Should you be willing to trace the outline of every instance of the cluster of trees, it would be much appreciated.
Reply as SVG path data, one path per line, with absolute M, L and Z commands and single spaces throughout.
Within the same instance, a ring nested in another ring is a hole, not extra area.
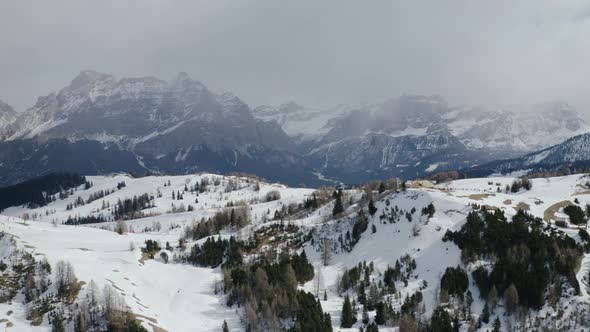
M 109 195 L 115 191 L 114 189 L 112 190 L 107 189 L 105 190 L 100 190 L 96 192 L 90 194 L 88 199 L 86 200 L 86 204 L 88 204 L 96 200 L 103 198 L 108 195 Z
M 416 208 L 414 206 L 410 211 L 406 211 L 401 209 L 396 205 L 391 208 L 391 203 L 388 198 L 384 201 L 386 205 L 382 212 L 379 216 L 379 220 L 385 224 L 388 220 L 392 224 L 398 222 L 404 217 L 410 222 L 413 220 L 412 215 L 416 212 Z M 430 207 L 426 212 L 428 213 L 432 211 L 433 215 L 435 210 L 433 205 L 431 210 Z
M 135 196 L 132 198 L 126 198 L 122 201 L 119 199 L 115 207 L 114 208 L 113 213 L 115 220 L 121 219 L 126 220 L 141 218 L 145 215 L 141 211 L 148 208 L 154 207 L 154 197 L 145 193 L 139 196 Z
M 420 305 L 422 301 L 422 293 L 418 292 L 405 298 L 400 309 L 395 311 L 390 295 L 400 296 L 396 291 L 395 282 L 409 276 L 410 272 L 416 268 L 416 263 L 410 256 L 406 255 L 397 261 L 395 268 L 388 267 L 383 275 L 383 281 L 370 278 L 374 271 L 374 266 L 372 262 L 368 264 L 363 262 L 345 271 L 338 281 L 338 290 L 339 294 L 346 293 L 342 309 L 341 327 L 348 328 L 357 323 L 358 313 L 358 305 L 362 305 L 362 321 L 365 326 L 365 331 L 377 331 L 379 325 L 395 326 L 403 323 L 405 327 L 417 328 L 416 321 L 414 317 L 417 312 L 422 312 L 424 308 Z M 375 321 L 370 322 L 368 312 L 375 310 Z M 356 297 L 350 296 L 356 293 Z
M 352 246 L 353 246 L 359 241 L 362 234 L 363 233 L 367 230 L 368 226 L 368 222 L 362 209 L 358 212 L 357 218 L 353 226 L 352 231 Z
M 85 177 L 77 174 L 69 173 L 53 173 L 14 185 L 0 188 L 0 210 L 13 206 L 26 205 L 30 208 L 35 208 L 40 206 L 44 206 L 55 200 L 55 194 L 77 187 L 84 184 L 89 188 L 92 184 L 87 181 Z
M 430 326 L 429 330 L 435 332 L 452 332 L 459 331 L 460 325 L 457 316 L 452 320 L 447 310 L 444 307 L 440 306 L 435 309 L 431 318 Z
M 157 241 L 149 239 L 145 241 L 145 247 L 141 248 L 142 252 L 147 254 L 149 258 L 153 259 L 157 253 L 161 250 L 160 244 Z
M 332 213 L 333 216 L 337 216 L 344 212 L 344 206 L 342 200 L 343 193 L 341 189 L 340 189 L 336 191 L 335 190 L 333 195 L 334 199 L 334 204 L 333 208 Z
M 74 217 L 68 216 L 68 218 L 64 223 L 64 224 L 69 225 L 79 225 L 86 224 L 101 223 L 109 221 L 105 217 L 101 215 L 95 216 L 90 215 L 88 216 L 76 216 Z
M 400 281 L 404 283 L 407 286 L 410 276 L 417 266 L 415 259 L 408 254 L 406 254 L 396 261 L 393 268 L 388 266 L 384 273 L 383 281 L 386 288 L 387 287 L 390 293 L 395 292 L 395 282 Z
M 365 192 L 368 199 L 372 198 L 372 192 L 376 191 L 380 194 L 388 190 L 401 189 L 402 185 L 401 180 L 397 178 L 389 178 L 391 179 L 380 181 L 382 180 L 375 180 L 363 184 L 362 188 Z
M 206 220 L 204 218 L 198 223 L 194 223 L 190 226 L 185 227 L 184 234 L 184 238 L 191 238 L 194 240 L 198 240 L 219 233 L 224 228 L 228 226 L 239 229 L 245 226 L 250 222 L 248 206 L 236 206 L 238 207 L 226 208 L 216 213 L 213 217 Z
M 212 267 L 216 267 L 222 264 L 228 265 L 241 264 L 242 260 L 241 247 L 237 240 L 232 236 L 229 240 L 218 237 L 217 240 L 213 237 L 209 237 L 202 245 L 196 244 L 192 247 L 189 255 L 186 259 L 188 262 L 194 265 Z
M 491 271 L 480 267 L 472 274 L 482 296 L 490 298 L 501 296 L 506 300 L 506 294 L 508 290 L 512 300 L 516 292 L 519 305 L 535 309 L 541 308 L 544 303 L 544 296 L 550 286 L 560 293 L 561 280 L 566 280 L 577 293 L 581 290 L 575 275 L 583 253 L 583 247 L 570 237 L 556 232 L 544 232 L 542 220 L 520 210 L 509 223 L 501 210 L 491 212 L 485 211 L 473 211 L 467 216 L 467 221 L 458 232 L 446 231 L 443 241 L 452 241 L 458 245 L 462 252 L 462 260 L 469 261 L 488 258 L 493 260 Z
M 519 191 L 524 188 L 527 191 L 532 189 L 532 181 L 528 178 L 524 177 L 520 179 L 515 179 L 510 187 L 510 191 L 513 193 L 517 193 Z
M 66 210 L 69 210 L 68 211 L 79 206 L 83 206 L 85 203 L 83 199 L 79 196 L 78 196 L 76 200 L 72 203 L 68 204 L 67 203 Z
M 395 326 L 400 326 L 400 331 L 418 331 L 418 327 L 416 315 L 422 315 L 424 308 L 422 304 L 423 296 L 421 292 L 417 292 L 411 295 L 407 295 L 402 304 L 400 310 L 395 310 L 390 297 L 388 299 L 382 298 L 376 302 L 374 306 L 375 314 L 374 321 L 370 323 L 368 312 L 369 310 L 367 305 L 363 305 L 362 316 L 362 321 L 365 326 L 365 331 L 378 331 L 378 325 Z M 351 300 L 349 295 L 347 294 L 344 299 L 341 318 L 341 327 L 345 328 L 349 328 L 357 322 L 358 311 L 355 298 Z
M 431 203 L 422 209 L 422 215 L 426 215 L 430 218 L 432 218 L 436 210 L 433 203 L 431 201 Z
M 183 196 L 184 192 L 177 191 L 176 194 L 173 190 L 172 193 L 172 200 L 183 200 L 184 198 Z
M 449 171 L 447 172 L 441 172 L 433 174 L 426 178 L 428 180 L 435 181 L 438 183 L 442 183 L 460 179 L 464 178 L 465 177 L 458 172 L 456 171 Z
M 74 269 L 73 265 L 68 261 L 58 261 L 55 267 L 55 281 L 57 289 L 57 293 L 59 297 L 72 299 L 76 297 L 80 289 L 80 286 L 77 280 Z
M 281 199 L 281 195 L 279 191 L 277 190 L 273 190 L 268 192 L 265 194 L 265 201 L 268 202 L 279 200 Z
M 80 302 L 71 315 L 74 322 L 74 331 L 114 331 L 137 332 L 147 332 L 133 316 L 123 298 L 118 291 L 106 283 L 101 292 L 94 280 L 91 280 L 85 297 Z M 52 317 L 53 331 L 65 331 L 64 324 L 66 320 L 64 316 L 58 313 Z
M 303 204 L 303 208 L 311 210 L 314 210 L 322 206 L 331 200 L 335 198 L 335 194 L 336 192 L 334 188 L 328 187 L 323 187 L 312 193 L 312 195 L 304 200 Z M 342 204 L 342 197 L 340 197 L 341 202 Z
M 287 330 L 300 332 L 307 331 L 332 331 L 331 320 L 330 316 L 322 311 L 321 303 L 312 294 L 298 289 L 298 285 L 313 279 L 314 274 L 313 269 L 304 252 L 300 254 L 290 254 L 283 251 L 278 258 L 273 255 L 261 255 L 257 260 L 250 262 L 237 262 L 225 263 L 223 268 L 224 278 L 224 291 L 227 296 L 227 302 L 228 306 L 237 305 L 244 308 L 244 321 L 247 331 Z M 284 322 L 293 322 L 291 326 L 283 326 Z
M 441 279 L 440 287 L 441 297 L 443 298 L 447 295 L 451 295 L 462 299 L 464 294 L 468 287 L 469 281 L 467 273 L 459 266 L 455 267 L 447 267 Z
M 570 169 L 569 167 L 565 167 L 554 171 L 546 171 L 531 173 L 528 174 L 527 177 L 532 178 L 542 178 L 555 177 L 571 175 L 571 174 L 590 173 L 590 168 L 586 167 L 582 167 Z
M 578 225 L 582 224 L 586 224 L 588 220 L 590 217 L 590 205 L 587 206 L 585 212 L 580 206 L 576 205 L 569 205 L 563 208 L 563 212 L 569 217 L 569 221 L 573 224 Z
M 355 290 L 365 286 L 361 283 L 370 284 L 370 276 L 374 270 L 374 266 L 373 262 L 368 264 L 364 260 L 361 264 L 359 261 L 358 265 L 344 271 L 338 282 L 338 292 L 341 294 L 350 290 Z

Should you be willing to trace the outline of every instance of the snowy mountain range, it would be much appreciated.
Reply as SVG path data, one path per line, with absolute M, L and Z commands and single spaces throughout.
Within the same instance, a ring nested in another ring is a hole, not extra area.
M 590 128 L 571 106 L 561 102 L 540 105 L 527 112 L 493 111 L 478 108 L 452 107 L 440 96 L 404 96 L 376 104 L 342 105 L 326 108 L 307 108 L 292 102 L 275 107 L 261 106 L 253 109 L 230 92 L 215 93 L 183 72 L 170 82 L 151 77 L 123 78 L 88 70 L 82 72 L 67 86 L 58 91 L 39 98 L 33 107 L 23 112 L 16 112 L 4 103 L 0 103 L 0 183 L 7 184 L 53 171 L 73 171 L 86 174 L 118 172 L 183 174 L 202 171 L 255 173 L 266 178 L 292 184 L 321 185 L 325 178 L 347 183 L 359 183 L 371 179 L 397 176 L 408 179 L 434 172 L 455 169 L 466 169 L 498 160 L 514 158 L 557 144 L 573 136 L 588 132 Z
M 472 173 L 477 176 L 493 174 L 506 174 L 512 172 L 523 172 L 527 173 L 548 172 L 555 172 L 567 167 L 574 169 L 581 168 L 587 168 L 590 164 L 590 133 L 586 133 L 571 138 L 562 143 L 512 159 L 495 161 L 475 168 Z
M 256 120 L 247 105 L 230 93 L 214 94 L 201 83 L 181 72 L 171 83 L 150 77 L 116 79 L 112 76 L 91 71 L 83 71 L 65 88 L 38 99 L 34 107 L 16 114 L 9 108 L 3 107 L 0 132 L 4 138 L 0 145 L 0 173 L 9 175 L 0 182 L 8 183 L 32 176 L 58 170 L 69 170 L 89 174 L 119 171 L 144 173 L 149 172 L 183 173 L 201 171 L 233 172 L 238 171 L 261 174 L 271 179 L 294 183 L 318 181 L 306 168 L 304 160 L 295 153 L 291 140 L 275 122 Z
M 324 175 L 353 183 L 378 177 L 397 176 L 409 178 L 436 171 L 466 168 L 500 159 L 512 158 L 557 144 L 571 137 L 590 131 L 590 127 L 572 107 L 562 102 L 555 102 L 535 106 L 532 110 L 520 112 L 503 110 L 492 111 L 479 108 L 451 107 L 441 96 L 405 96 L 376 104 L 353 107 L 338 107 L 326 112 L 312 111 L 292 103 L 275 108 L 260 107 L 254 114 L 260 118 L 277 120 L 290 136 L 298 137 L 300 150 L 314 167 L 321 170 Z M 308 127 L 307 123 L 313 123 L 318 130 L 305 132 L 294 129 Z

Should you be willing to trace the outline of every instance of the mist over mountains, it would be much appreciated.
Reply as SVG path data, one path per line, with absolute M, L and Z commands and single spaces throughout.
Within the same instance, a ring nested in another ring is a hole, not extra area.
M 502 159 L 513 158 L 552 146 L 589 131 L 588 125 L 572 107 L 562 101 L 539 105 L 531 111 L 522 112 L 451 106 L 440 96 L 406 95 L 379 103 L 362 105 L 340 105 L 326 109 L 305 107 L 293 102 L 277 106 L 260 106 L 253 109 L 231 92 L 216 93 L 184 72 L 169 82 L 153 77 L 121 78 L 88 70 L 82 72 L 67 86 L 46 96 L 39 97 L 34 106 L 23 112 L 15 112 L 8 104 L 0 103 L 0 170 L 4 175 L 0 181 L 7 184 L 54 171 L 73 171 L 86 174 L 101 174 L 114 172 L 185 174 L 204 171 L 221 173 L 240 172 L 254 173 L 269 179 L 291 184 L 315 186 L 327 183 L 326 179 L 347 183 L 357 183 L 376 178 L 395 177 L 412 178 L 439 171 L 465 169 Z

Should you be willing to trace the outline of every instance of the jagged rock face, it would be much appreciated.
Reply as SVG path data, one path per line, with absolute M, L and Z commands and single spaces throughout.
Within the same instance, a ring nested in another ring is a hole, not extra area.
M 114 171 L 152 171 L 180 173 L 204 171 L 228 172 L 235 171 L 255 172 L 263 176 L 271 173 L 271 178 L 296 184 L 317 181 L 306 168 L 304 160 L 295 154 L 293 144 L 277 123 L 272 121 L 264 122 L 254 118 L 248 105 L 230 93 L 214 94 L 199 82 L 182 73 L 170 83 L 152 77 L 116 79 L 112 76 L 84 70 L 71 84 L 58 92 L 39 98 L 34 107 L 18 115 L 7 128 L 2 150 L 6 152 L 20 145 L 21 150 L 30 150 L 30 154 L 6 153 L 0 155 L 0 163 L 12 166 L 12 172 L 27 174 L 64 169 L 92 174 Z M 95 167 L 90 162 L 93 156 L 77 152 L 80 159 L 89 158 L 89 163 L 74 163 L 79 166 L 59 165 L 60 151 L 77 150 L 83 147 L 93 150 L 96 155 Z M 18 160 L 37 160 L 37 167 L 27 162 L 28 170 L 18 171 Z M 120 160 L 119 167 L 109 167 L 110 159 L 116 155 Z M 43 152 L 49 149 L 55 149 L 53 153 Z M 287 167 L 282 175 L 277 171 Z M 97 142 L 102 149 L 97 148 Z
M 205 171 L 225 173 L 235 171 L 249 172 L 291 184 L 317 185 L 322 183 L 312 172 L 320 172 L 323 176 L 351 183 L 392 176 L 411 178 L 433 172 L 471 167 L 500 159 L 511 158 L 558 143 L 572 136 L 589 131 L 588 127 L 573 109 L 564 103 L 543 104 L 525 113 L 450 107 L 441 96 L 404 96 L 377 104 L 354 106 L 340 105 L 326 109 L 304 107 L 292 102 L 277 107 L 263 106 L 253 110 L 232 93 L 214 93 L 201 83 L 182 72 L 170 82 L 151 77 L 117 79 L 113 76 L 92 71 L 83 71 L 69 85 L 54 93 L 39 98 L 33 107 L 23 112 L 16 112 L 6 104 L 0 103 L 0 185 L 51 171 L 67 170 L 90 174 L 98 174 L 116 171 L 182 173 Z
M 514 157 L 559 143 L 575 135 L 589 131 L 590 128 L 569 105 L 559 102 L 540 105 L 527 112 L 491 111 L 478 108 L 450 107 L 441 96 L 404 96 L 379 104 L 352 107 L 330 119 L 322 118 L 323 127 L 318 133 L 299 138 L 299 149 L 316 168 L 320 169 L 325 176 L 342 179 L 343 174 L 354 174 L 359 178 L 355 181 L 353 176 L 345 175 L 346 180 L 356 182 L 382 176 L 399 176 L 406 177 L 419 176 L 430 172 L 469 167 L 494 160 Z M 270 107 L 260 107 L 254 115 L 267 119 L 271 118 L 278 119 L 283 128 L 288 128 L 298 121 L 292 114 L 300 113 L 304 107 L 291 105 L 290 112 L 281 112 Z
M 473 175 L 487 175 L 495 173 L 505 174 L 512 172 L 520 172 L 524 173 L 531 172 L 557 171 L 566 167 L 577 168 L 590 168 L 590 133 L 585 133 L 571 138 L 560 144 L 516 158 L 492 162 L 472 170 Z
M 4 140 L 8 134 L 8 126 L 14 122 L 16 118 L 16 113 L 13 108 L 9 105 L 0 100 L 0 141 Z

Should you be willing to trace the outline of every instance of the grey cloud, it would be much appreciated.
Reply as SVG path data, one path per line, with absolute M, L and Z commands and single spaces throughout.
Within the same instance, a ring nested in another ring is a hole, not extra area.
M 231 90 L 253 106 L 290 100 L 312 105 L 371 101 L 408 93 L 444 95 L 451 103 L 498 105 L 530 105 L 541 101 L 557 99 L 566 100 L 581 110 L 590 109 L 590 97 L 586 91 L 590 81 L 590 38 L 590 24 L 573 24 L 571 18 L 587 9 L 585 1 L 566 0 L 488 1 L 451 0 L 447 1 L 389 1 L 308 0 L 290 1 L 263 0 L 157 1 L 83 1 L 37 1 L 3 1 L 0 5 L 0 98 L 21 110 L 32 105 L 36 97 L 64 86 L 82 69 L 90 68 L 122 77 L 152 75 L 168 80 L 181 70 L 211 86 Z

